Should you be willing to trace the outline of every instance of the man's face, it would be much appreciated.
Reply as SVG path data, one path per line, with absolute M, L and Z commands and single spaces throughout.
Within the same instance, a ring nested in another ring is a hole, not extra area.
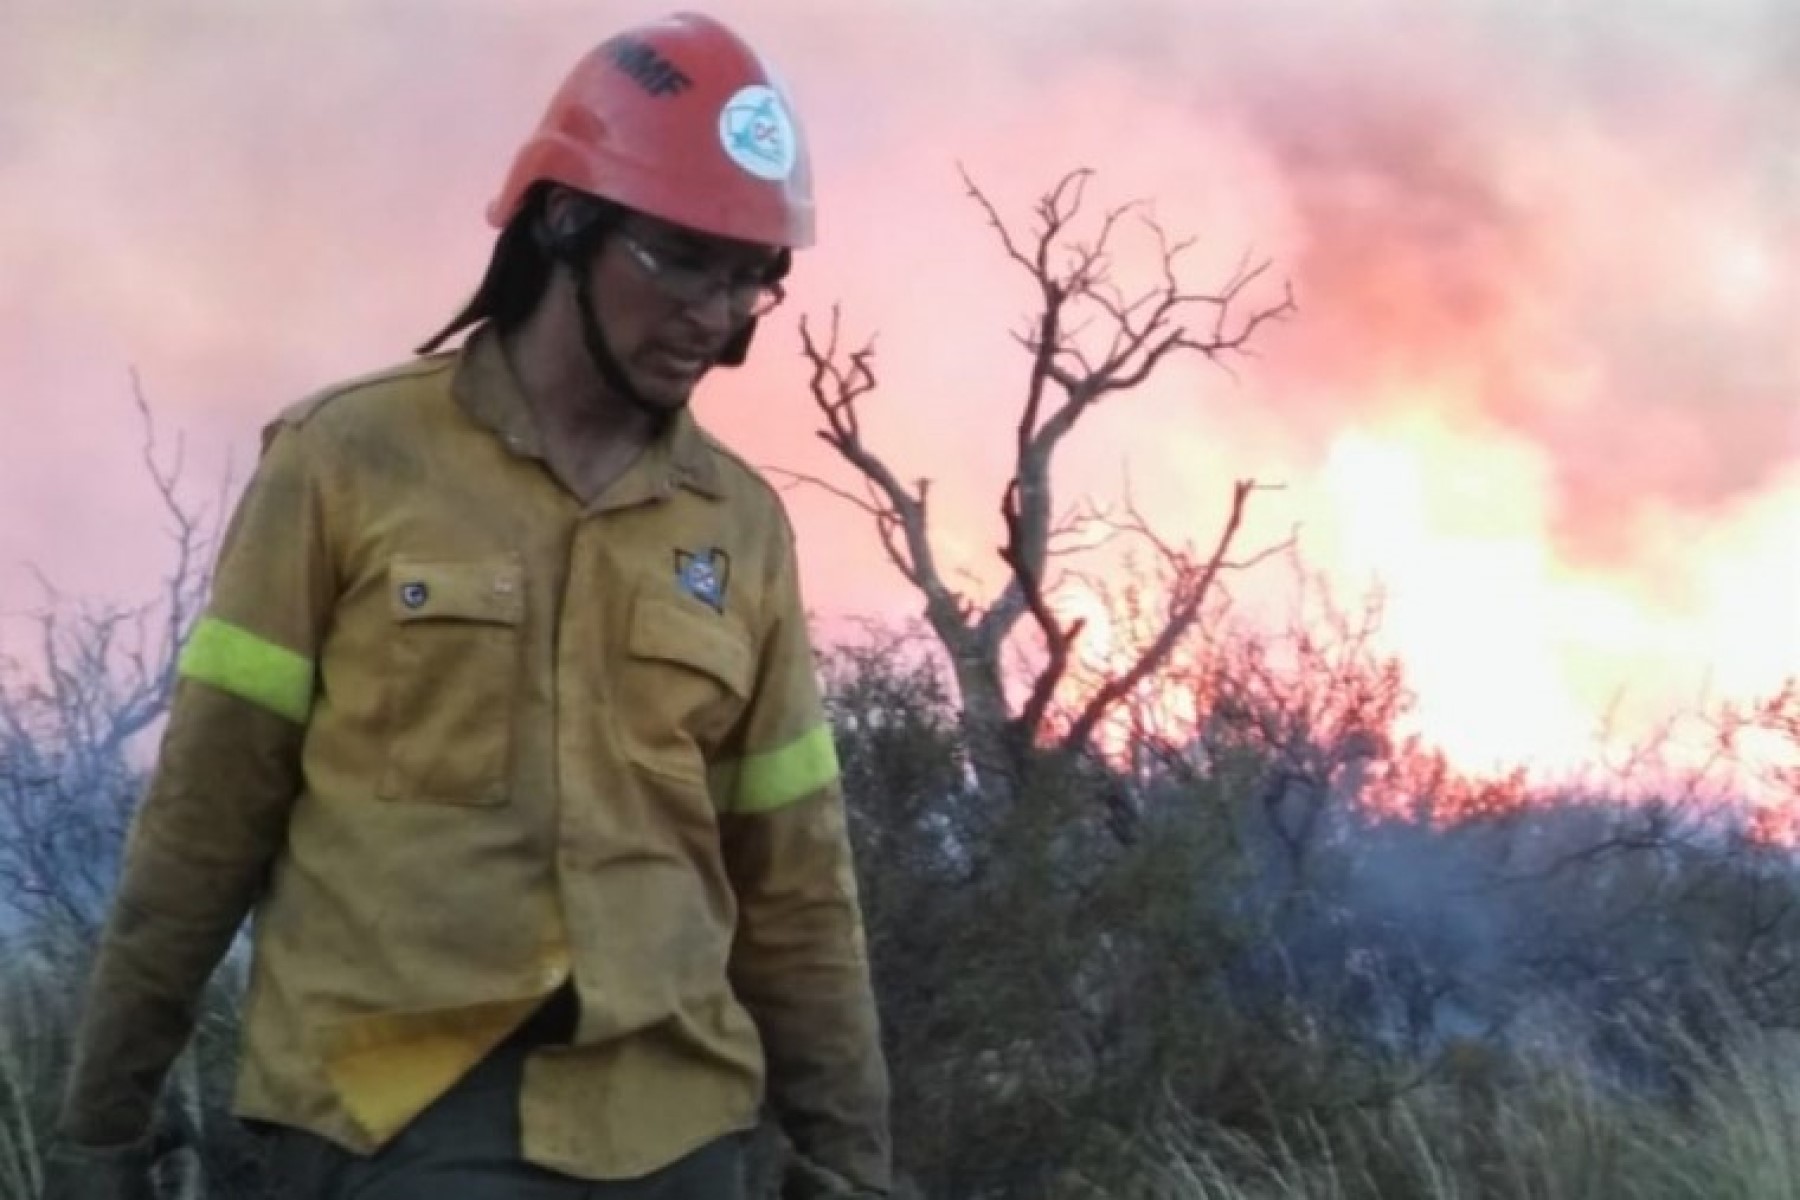
M 744 325 L 779 301 L 779 290 L 764 284 L 777 253 L 769 248 L 708 235 L 636 215 L 606 236 L 594 261 L 592 287 L 596 314 L 610 347 L 641 396 L 658 409 L 673 410 L 687 403 L 695 386 Z

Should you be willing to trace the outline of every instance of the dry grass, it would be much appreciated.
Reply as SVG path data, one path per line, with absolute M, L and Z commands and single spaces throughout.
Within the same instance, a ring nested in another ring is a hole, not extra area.
M 1191 1118 L 1172 1117 L 1139 1141 L 1136 1165 L 1090 1195 L 1147 1200 L 1791 1200 L 1800 1195 L 1800 1038 L 1738 1028 L 1728 1049 L 1688 1073 L 1679 1097 L 1658 1101 L 1599 1085 L 1590 1067 L 1571 1054 L 1526 1065 L 1504 1090 L 1494 1092 L 1441 1082 L 1418 1087 L 1382 1110 L 1355 1114 L 1328 1125 L 1319 1119 L 1297 1120 L 1281 1135 L 1259 1142 Z
M 18 956 L 9 958 L 0 970 L 0 1197 L 33 1197 L 41 1186 L 43 1162 L 48 1149 L 63 1047 L 70 1018 L 71 990 L 45 963 Z

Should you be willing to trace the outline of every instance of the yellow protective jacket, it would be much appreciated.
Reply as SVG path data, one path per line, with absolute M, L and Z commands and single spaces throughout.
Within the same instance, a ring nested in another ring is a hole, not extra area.
M 188 644 L 154 782 L 138 814 L 87 1003 L 63 1117 L 70 1139 L 109 1144 L 141 1135 L 170 1062 L 191 1031 L 193 1001 L 247 912 L 255 912 L 237 1108 L 241 1115 L 308 1129 L 362 1153 L 382 1145 L 561 986 L 573 987 L 581 1005 L 575 1042 L 533 1054 L 520 1103 L 526 1158 L 581 1177 L 604 1179 L 642 1175 L 721 1134 L 754 1125 L 765 1094 L 809 1164 L 858 1188 L 888 1188 L 887 1090 L 832 738 L 823 718 L 787 517 L 776 493 L 683 414 L 605 494 L 585 502 L 555 480 L 497 339 L 479 330 L 466 347 L 349 384 L 292 409 L 268 429 L 258 469 L 226 532 L 208 608 Z

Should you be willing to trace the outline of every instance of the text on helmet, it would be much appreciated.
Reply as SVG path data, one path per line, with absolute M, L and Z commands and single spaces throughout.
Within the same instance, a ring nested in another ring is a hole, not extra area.
M 654 46 L 638 38 L 624 36 L 613 40 L 608 47 L 608 54 L 614 64 L 652 96 L 676 96 L 692 86 L 692 80 L 659 53 Z

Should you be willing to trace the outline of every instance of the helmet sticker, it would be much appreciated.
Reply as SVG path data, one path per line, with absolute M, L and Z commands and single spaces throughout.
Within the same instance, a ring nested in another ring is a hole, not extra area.
M 726 153 L 742 169 L 759 178 L 772 181 L 787 180 L 796 165 L 798 138 L 785 104 L 775 89 L 760 84 L 743 87 L 727 101 L 720 115 L 720 137 Z

